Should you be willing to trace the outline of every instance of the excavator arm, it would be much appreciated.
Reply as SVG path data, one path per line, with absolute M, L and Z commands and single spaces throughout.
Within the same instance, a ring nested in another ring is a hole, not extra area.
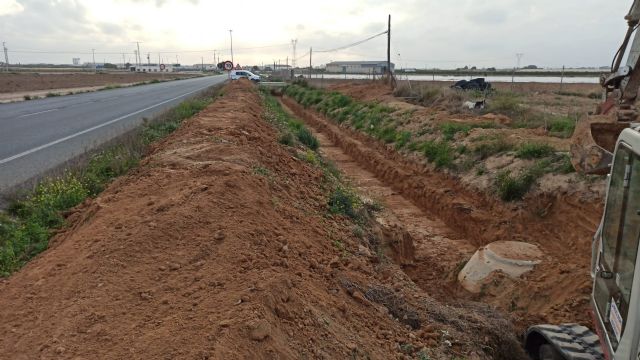
M 621 131 L 629 126 L 638 119 L 638 110 L 635 105 L 640 87 L 640 37 L 636 33 L 640 23 L 640 0 L 635 0 L 629 12 L 625 18 L 628 24 L 628 28 L 624 39 L 613 60 L 611 72 L 601 77 L 600 82 L 605 91 L 604 102 L 599 105 L 594 115 L 590 115 L 578 122 L 571 143 L 570 151 L 572 164 L 578 172 L 593 174 L 606 174 L 609 170 L 616 141 Z M 622 65 L 624 56 L 628 54 L 626 64 Z

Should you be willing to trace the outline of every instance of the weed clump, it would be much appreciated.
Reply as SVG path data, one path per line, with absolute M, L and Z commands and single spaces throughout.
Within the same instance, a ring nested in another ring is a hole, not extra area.
M 533 143 L 525 143 L 520 145 L 520 146 L 516 152 L 516 156 L 520 158 L 527 159 L 538 159 L 546 157 L 554 153 L 555 149 L 547 144 Z
M 430 162 L 434 163 L 436 167 L 451 167 L 453 163 L 454 159 L 454 150 L 448 142 L 444 141 L 425 141 L 422 145 L 422 149 L 424 154 Z
M 494 155 L 501 153 L 507 152 L 513 149 L 513 145 L 506 140 L 504 136 L 496 136 L 493 138 L 488 140 L 477 145 L 473 148 L 473 152 L 482 160 Z
M 567 117 L 555 117 L 550 120 L 548 124 L 548 129 L 551 135 L 563 138 L 568 138 L 572 136 L 576 125 L 575 121 Z
M 343 215 L 354 219 L 358 219 L 357 208 L 361 205 L 358 197 L 352 191 L 341 186 L 337 186 L 331 194 L 328 201 L 329 210 L 331 214 Z

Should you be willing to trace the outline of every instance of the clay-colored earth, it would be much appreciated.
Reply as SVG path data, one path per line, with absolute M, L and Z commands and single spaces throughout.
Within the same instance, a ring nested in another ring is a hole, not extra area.
M 262 102 L 255 88 L 247 80 L 228 84 L 222 97 L 166 139 L 155 145 L 138 169 L 112 183 L 104 193 L 74 210 L 68 217 L 69 226 L 53 238 L 50 248 L 8 279 L 0 280 L 0 357 L 11 359 L 57 358 L 66 359 L 341 359 L 351 358 L 392 359 L 422 358 L 439 359 L 520 359 L 524 357 L 510 321 L 490 306 L 463 300 L 443 304 L 435 299 L 458 292 L 447 278 L 450 253 L 442 257 L 424 251 L 430 245 L 421 242 L 413 255 L 410 223 L 386 223 L 400 207 L 389 203 L 387 213 L 358 225 L 346 217 L 329 215 L 327 204 L 328 192 L 322 169 L 297 157 L 298 149 L 278 144 L 279 132 L 264 120 Z M 421 170 L 375 144 L 363 140 L 360 144 L 336 129 L 325 132 L 332 143 L 365 167 L 387 188 L 395 190 L 416 207 L 417 214 L 427 214 L 436 225 L 450 228 L 449 239 L 433 243 L 441 250 L 459 241 L 463 253 L 494 238 L 517 238 L 542 242 L 551 259 L 566 253 L 565 246 L 551 244 L 568 235 L 566 229 L 554 229 L 543 219 L 533 220 L 524 212 L 516 212 L 478 194 L 468 193 L 453 181 Z M 570 289 L 583 283 L 582 276 L 560 271 L 556 280 Z M 533 286 L 547 296 L 553 291 L 539 273 Z M 584 230 L 562 240 L 582 246 Z M 560 203 L 549 211 L 570 214 L 574 206 Z M 547 274 L 554 274 L 567 267 L 549 260 Z M 308 122 L 323 132 L 321 119 Z M 361 234 L 353 230 L 355 225 L 365 227 Z M 552 307 L 536 300 L 536 306 Z
M 162 80 L 175 79 L 192 77 L 195 75 L 189 74 L 177 74 L 173 73 L 159 74 L 129 73 L 124 72 L 122 73 L 20 73 L 0 73 L 0 93 L 8 93 L 25 92 L 41 90 L 68 89 L 111 85 L 120 84 L 130 84 L 151 81 L 155 79 Z

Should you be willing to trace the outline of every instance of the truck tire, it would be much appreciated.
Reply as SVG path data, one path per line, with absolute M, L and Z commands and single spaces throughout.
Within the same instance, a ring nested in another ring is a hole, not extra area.
M 540 346 L 539 351 L 539 360 L 567 360 L 550 344 L 545 344 Z

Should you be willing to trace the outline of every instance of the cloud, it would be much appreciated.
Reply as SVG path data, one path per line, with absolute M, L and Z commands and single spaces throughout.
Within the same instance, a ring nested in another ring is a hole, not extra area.
M 25 9 L 24 8 L 21 4 L 14 0 L 0 0 L 0 16 L 4 16 L 16 14 L 21 12 Z

